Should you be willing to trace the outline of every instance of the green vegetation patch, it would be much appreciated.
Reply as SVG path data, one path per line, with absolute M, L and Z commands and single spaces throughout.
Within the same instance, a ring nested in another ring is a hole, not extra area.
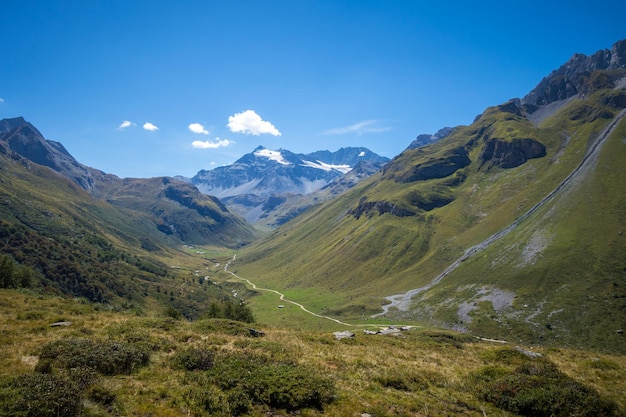
M 501 409 L 523 416 L 556 416 L 612 416 L 617 415 L 618 404 L 601 396 L 596 390 L 573 379 L 559 370 L 555 364 L 543 358 L 527 360 L 522 364 L 511 370 L 498 365 L 488 365 L 473 372 L 468 379 L 475 393 L 480 399 L 491 403 Z M 520 360 L 520 356 L 516 354 L 508 355 L 499 354 L 507 359 L 516 362 Z
M 41 372 L 50 372 L 52 367 L 56 367 L 68 369 L 81 368 L 87 368 L 92 369 L 104 375 L 110 375 L 129 374 L 141 367 L 146 365 L 149 361 L 149 353 L 145 348 L 122 342 L 106 341 L 96 341 L 88 339 L 62 339 L 45 344 L 41 349 L 40 360 L 36 368 Z
M 214 366 L 205 372 L 196 372 L 187 374 L 183 383 L 188 387 L 180 399 L 185 407 L 196 413 L 209 413 L 213 415 L 243 415 L 257 406 L 263 406 L 287 410 L 292 412 L 307 408 L 322 410 L 325 405 L 333 401 L 335 394 L 335 387 L 331 381 L 319 375 L 314 369 L 292 363 L 273 362 L 262 356 L 243 353 L 229 353 L 216 356 Z

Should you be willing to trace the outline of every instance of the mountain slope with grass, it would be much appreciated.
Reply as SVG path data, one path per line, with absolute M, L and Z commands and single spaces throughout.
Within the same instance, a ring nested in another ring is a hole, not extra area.
M 115 206 L 94 197 L 76 183 L 50 168 L 36 163 L 12 150 L 6 142 L 0 141 L 0 288 L 20 288 L 40 294 L 52 294 L 68 297 L 76 297 L 96 303 L 107 309 L 166 312 L 191 318 L 200 316 L 208 311 L 213 302 L 217 306 L 231 302 L 232 296 L 224 290 L 206 283 L 205 262 L 198 259 L 191 250 L 183 250 L 182 242 L 171 233 L 163 233 L 156 228 L 151 218 L 138 210 Z
M 318 312 L 343 318 L 361 319 L 382 313 L 388 295 L 409 294 L 406 304 L 388 310 L 385 317 L 431 324 L 460 330 L 487 337 L 545 344 L 581 346 L 622 353 L 626 351 L 623 335 L 626 325 L 626 239 L 622 229 L 626 229 L 626 194 L 622 185 L 626 179 L 626 124 L 622 111 L 626 106 L 624 40 L 601 54 L 610 56 L 599 65 L 595 54 L 587 61 L 577 54 L 563 68 L 579 68 L 575 71 L 556 70 L 529 95 L 489 108 L 469 126 L 457 126 L 449 135 L 429 146 L 406 150 L 388 163 L 384 170 L 339 196 L 336 200 L 304 214 L 244 251 L 235 265 L 240 275 L 252 278 L 266 287 L 280 288 L 293 299 L 306 304 L 306 298 L 314 293 Z M 602 144 L 577 178 L 561 191 L 560 184 L 579 167 L 594 144 L 602 138 Z M 529 217 L 525 214 L 556 189 L 560 192 Z M 487 240 L 491 243 L 465 257 L 466 251 Z M 525 220 L 499 239 L 500 234 L 523 216 Z M 437 277 L 455 262 L 457 267 L 437 282 Z
M 194 187 L 187 183 L 166 177 L 144 179 L 134 178 L 121 179 L 115 176 L 81 164 L 58 142 L 45 139 L 40 131 L 21 117 L 16 118 L 0 120 L 0 144 L 30 162 L 50 168 L 57 176 L 67 178 L 85 190 L 94 198 L 107 201 L 119 207 L 133 210 L 135 215 L 153 223 L 155 230 L 166 235 L 171 235 L 177 240 L 192 244 L 212 244 L 220 246 L 237 247 L 248 243 L 256 238 L 257 232 L 240 217 L 230 212 L 218 199 L 202 194 Z

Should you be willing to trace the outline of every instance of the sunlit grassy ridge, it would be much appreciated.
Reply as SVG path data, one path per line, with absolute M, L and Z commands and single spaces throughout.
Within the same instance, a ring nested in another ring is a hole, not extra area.
M 282 290 L 306 289 L 311 293 L 328 295 L 328 302 L 316 302 L 318 310 L 347 320 L 378 313 L 386 295 L 396 294 L 426 285 L 470 248 L 513 223 L 558 186 L 579 165 L 593 142 L 619 111 L 624 91 L 600 90 L 583 99 L 574 100 L 536 126 L 511 103 L 489 109 L 471 126 L 457 127 L 449 137 L 424 148 L 404 152 L 389 163 L 385 169 L 329 203 L 310 210 L 243 251 L 235 265 L 242 275 L 264 286 Z M 625 122 L 621 122 L 608 140 L 592 170 L 581 180 L 495 245 L 460 266 L 435 287 L 422 295 L 409 311 L 390 311 L 391 318 L 429 323 L 493 337 L 525 341 L 531 343 L 568 344 L 624 353 L 626 348 L 620 332 L 626 321 L 624 306 L 624 250 L 626 243 L 619 233 L 625 227 L 623 177 Z M 515 168 L 502 168 L 482 158 L 488 140 L 510 141 L 528 137 L 544 145 L 546 156 L 530 159 Z M 433 166 L 462 146 L 472 163 L 445 177 L 406 182 L 420 166 Z M 420 204 L 441 200 L 445 204 L 421 209 Z M 305 294 L 295 300 L 307 304 Z M 415 212 L 407 217 L 402 210 Z
M 253 327 L 264 332 L 263 337 L 252 337 L 247 324 L 222 320 L 201 320 L 190 322 L 160 315 L 124 314 L 103 310 L 100 306 L 75 300 L 43 297 L 13 290 L 0 290 L 0 415 L 54 415 L 60 406 L 70 415 L 181 416 L 286 414 L 343 416 L 367 413 L 378 416 L 411 415 L 445 415 L 502 416 L 513 415 L 499 400 L 527 407 L 521 414 L 546 415 L 557 407 L 562 414 L 580 411 L 586 415 L 619 415 L 626 407 L 622 376 L 626 368 L 624 357 L 564 349 L 515 349 L 514 345 L 483 342 L 467 335 L 421 329 L 407 330 L 399 336 L 366 335 L 357 330 L 354 339 L 335 340 L 330 331 L 290 330 L 258 323 Z M 499 379 L 520 387 L 520 397 L 495 387 L 487 397 L 483 389 L 489 384 L 498 384 Z M 543 391 L 555 398 L 543 397 L 525 385 L 529 377 L 541 382 Z M 38 411 L 29 411 L 24 399 L 41 406 Z M 49 326 L 58 321 L 71 322 L 68 326 Z M 532 359 L 527 353 L 542 353 L 542 357 Z

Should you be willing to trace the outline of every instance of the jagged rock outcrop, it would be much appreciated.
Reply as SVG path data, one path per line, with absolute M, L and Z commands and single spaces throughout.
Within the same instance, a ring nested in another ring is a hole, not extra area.
M 622 72 L 598 74 L 591 74 L 597 70 L 609 70 L 626 69 L 626 40 L 622 40 L 615 43 L 612 48 L 599 51 L 590 56 L 582 54 L 576 54 L 566 63 L 546 77 L 528 94 L 522 99 L 522 103 L 530 114 L 537 109 L 537 107 L 560 101 L 579 94 L 585 94 L 600 88 L 612 87 L 616 81 L 624 76 Z
M 414 149 L 431 144 L 450 135 L 454 129 L 450 127 L 444 127 L 436 132 L 435 134 L 424 134 L 418 135 L 414 141 L 405 149 Z
M 431 158 L 421 163 L 399 172 L 392 173 L 391 175 L 396 182 L 403 183 L 407 183 L 416 181 L 447 177 L 462 168 L 470 164 L 471 161 L 464 147 L 461 146 L 445 151 L 443 156 Z
M 386 201 L 365 201 L 365 198 L 362 198 L 358 206 L 347 213 L 358 219 L 363 215 L 370 217 L 376 213 L 380 215 L 388 213 L 398 217 L 406 217 L 415 215 L 416 213 L 412 211 L 400 208 L 396 204 Z
M 543 144 L 531 138 L 520 138 L 507 141 L 496 138 L 492 138 L 487 140 L 484 148 L 480 157 L 482 162 L 481 166 L 487 163 L 491 166 L 497 166 L 503 168 L 513 168 L 521 165 L 530 159 L 542 157 L 546 155 L 546 149 Z

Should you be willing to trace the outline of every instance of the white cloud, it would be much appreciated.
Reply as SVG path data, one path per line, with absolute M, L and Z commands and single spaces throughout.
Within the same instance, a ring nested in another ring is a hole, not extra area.
M 217 142 L 207 141 L 192 141 L 192 147 L 198 149 L 216 149 L 222 147 L 226 147 L 234 143 L 234 142 L 227 139 L 222 139 L 216 138 Z
M 143 126 L 143 129 L 150 131 L 154 131 L 159 130 L 159 128 L 153 124 L 149 122 L 145 122 Z
M 227 125 L 232 132 L 237 132 L 259 136 L 261 134 L 270 134 L 274 136 L 280 136 L 281 132 L 271 123 L 263 120 L 254 110 L 247 110 L 229 117 Z
M 4 102 L 5 100 L 2 98 L 0 98 L 0 102 Z
M 331 129 L 324 132 L 325 135 L 340 135 L 344 134 L 353 133 L 360 135 L 367 133 L 378 133 L 387 131 L 392 130 L 392 127 L 384 126 L 381 125 L 381 121 L 377 120 L 365 120 L 367 121 L 362 121 L 349 126 Z
M 121 130 L 123 130 L 127 128 L 128 127 L 133 126 L 136 124 L 129 121 L 124 121 L 119 125 L 118 129 Z
M 188 125 L 189 130 L 195 133 L 200 134 L 208 135 L 209 133 L 210 132 L 206 130 L 202 124 L 198 123 L 193 123 Z

